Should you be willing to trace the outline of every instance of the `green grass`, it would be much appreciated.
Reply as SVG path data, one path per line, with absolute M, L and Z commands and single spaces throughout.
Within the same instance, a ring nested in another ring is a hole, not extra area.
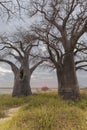
M 59 97 L 58 97 L 56 93 L 51 93 L 51 92 L 49 93 L 44 93 L 36 95 L 33 95 L 29 97 L 15 98 L 11 98 L 11 96 L 9 95 L 0 95 L 0 111 L 14 107 L 22 106 L 21 107 L 21 109 L 17 112 L 16 112 L 12 118 L 6 121 L 2 122 L 0 122 L 0 130 L 87 130 L 87 93 L 81 94 L 81 100 L 77 102 L 69 101 L 64 101 Z

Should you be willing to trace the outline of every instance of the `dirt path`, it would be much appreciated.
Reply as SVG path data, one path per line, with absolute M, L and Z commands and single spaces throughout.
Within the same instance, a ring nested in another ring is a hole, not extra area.
M 20 109 L 20 107 L 16 107 L 18 108 L 12 108 L 7 111 L 7 113 L 6 117 L 2 118 L 0 118 L 0 122 L 7 120 L 13 117 L 14 113 Z

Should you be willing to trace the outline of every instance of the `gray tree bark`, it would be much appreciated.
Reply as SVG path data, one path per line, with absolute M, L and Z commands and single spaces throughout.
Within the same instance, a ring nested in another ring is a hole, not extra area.
M 27 96 L 32 94 L 30 86 L 30 77 L 32 76 L 27 75 L 23 70 L 20 69 L 17 73 L 14 74 L 14 83 L 12 95 L 13 97 L 16 96 L 23 96 L 21 95 L 26 96 Z M 22 72 L 22 71 L 23 71 L 23 75 Z
M 75 100 L 80 98 L 79 86 L 78 83 L 75 69 L 74 58 L 74 54 L 72 53 L 67 54 L 65 55 L 63 61 L 64 59 L 63 64 L 63 66 L 61 70 L 58 69 L 57 71 L 58 85 L 58 94 L 64 98 L 62 99 L 70 99 Z
M 18 71 L 14 70 L 13 73 L 14 71 L 14 84 L 12 96 L 14 97 L 15 96 L 23 96 L 21 95 L 27 96 L 32 94 L 30 84 L 31 72 L 30 74 L 29 68 L 28 57 L 25 56 L 22 62 L 22 64 L 20 68 L 21 69 L 16 70 Z

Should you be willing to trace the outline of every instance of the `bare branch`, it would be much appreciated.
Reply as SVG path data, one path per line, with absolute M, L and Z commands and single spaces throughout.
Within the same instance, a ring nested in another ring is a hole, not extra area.
M 33 72 L 39 65 L 43 63 L 43 60 L 37 63 L 31 68 L 30 67 L 30 72 L 32 75 Z
M 67 14 L 63 20 L 63 28 L 65 28 L 66 26 L 67 21 L 69 20 L 70 15 L 73 13 L 74 10 L 75 10 L 75 7 L 79 4 L 75 0 L 72 0 L 72 2 L 69 4 L 68 2 L 68 6 L 70 7 L 68 8 Z M 76 4 L 75 4 L 76 3 Z M 70 4 L 71 4 L 71 5 Z M 70 6 L 69 5 L 70 5 Z
M 6 41 L 0 43 L 3 45 L 4 45 L 4 47 L 0 49 L 2 50 L 6 48 L 9 48 L 14 50 L 18 53 L 21 58 L 23 57 L 21 53 L 17 48 L 18 47 L 15 47 L 12 43 L 8 42 L 4 42 Z M 6 47 L 6 45 L 7 45 L 7 46 Z
M 0 62 L 4 62 L 10 65 L 13 71 L 13 72 L 17 72 L 18 70 L 18 69 L 15 64 L 14 65 L 11 61 L 0 58 Z
M 87 71 L 87 69 L 83 67 L 87 67 L 87 64 L 83 65 L 81 65 L 76 67 L 76 72 L 78 70 L 82 70 Z
M 10 52 L 8 53 L 9 57 L 10 55 L 14 57 L 14 58 L 20 62 L 22 61 L 22 58 L 20 56 L 16 56 L 16 55 Z
M 80 60 L 75 62 L 75 65 L 82 63 L 83 63 L 87 62 L 87 60 L 83 59 L 85 60 Z

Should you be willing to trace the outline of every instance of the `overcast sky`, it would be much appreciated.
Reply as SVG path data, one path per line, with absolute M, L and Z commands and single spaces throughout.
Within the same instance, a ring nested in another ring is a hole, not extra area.
M 52 87 L 56 87 L 58 86 L 57 83 L 55 71 L 51 72 L 48 71 L 44 69 L 38 70 L 40 69 L 36 69 L 36 70 L 33 74 L 31 80 L 31 87 L 39 87 L 46 86 L 50 87 L 54 88 Z M 13 74 L 9 65 L 5 63 L 0 63 L 0 87 L 13 87 L 13 78 L 14 78 Z M 16 30 L 17 26 L 22 26 L 20 27 L 25 26 L 27 28 L 26 24 L 27 25 L 32 24 L 32 20 L 26 18 L 25 21 L 25 22 L 19 20 L 13 19 L 11 22 L 7 23 L 4 21 L 3 22 L 0 18 L 0 34 L 4 33 L 5 32 L 14 32 Z M 87 72 L 79 71 L 77 74 L 78 79 L 79 83 L 79 84 L 81 87 L 86 86 L 87 86 Z

